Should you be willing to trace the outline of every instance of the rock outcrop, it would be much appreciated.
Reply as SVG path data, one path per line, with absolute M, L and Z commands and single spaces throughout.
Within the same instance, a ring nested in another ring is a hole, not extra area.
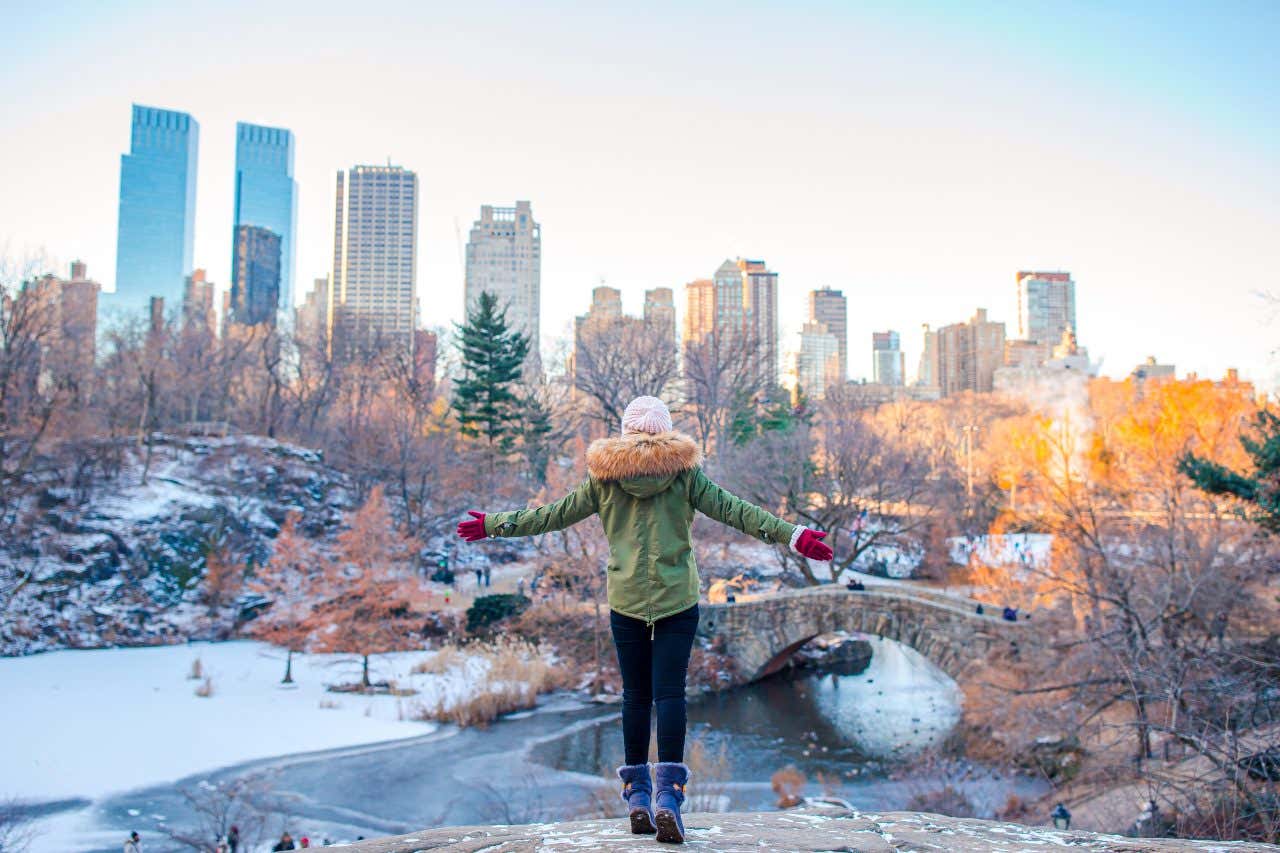
M 767 813 L 686 814 L 685 819 L 689 837 L 685 849 L 708 851 L 825 851 L 829 853 L 901 853 L 908 851 L 947 853 L 1044 850 L 1060 848 L 1082 851 L 1124 851 L 1128 853 L 1189 850 L 1214 851 L 1275 851 L 1271 845 L 1164 839 L 1134 839 L 910 812 L 862 813 L 832 806 Z M 506 853 L 573 850 L 647 851 L 682 849 L 658 844 L 652 836 L 630 836 L 625 820 L 615 819 L 543 824 L 438 828 L 402 836 L 356 843 L 343 849 L 357 853 L 413 853 L 420 851 L 451 850 L 466 853 Z

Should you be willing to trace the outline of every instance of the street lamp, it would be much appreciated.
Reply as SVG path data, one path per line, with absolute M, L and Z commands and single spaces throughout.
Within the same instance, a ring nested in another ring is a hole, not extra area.
M 1068 830 L 1071 819 L 1071 814 L 1063 803 L 1058 803 L 1051 815 L 1054 827 L 1059 830 Z

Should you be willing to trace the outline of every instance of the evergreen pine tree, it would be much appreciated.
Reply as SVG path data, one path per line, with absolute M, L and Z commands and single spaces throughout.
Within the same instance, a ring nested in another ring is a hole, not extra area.
M 465 324 L 456 326 L 462 359 L 462 376 L 456 381 L 452 406 L 457 413 L 461 431 L 466 436 L 484 439 L 493 450 L 509 451 L 520 430 L 517 423 L 523 417 L 524 403 L 515 391 L 530 344 L 529 337 L 508 327 L 505 309 L 499 309 L 496 296 L 482 291 L 474 308 L 468 311 Z
M 1188 453 L 1179 460 L 1179 470 L 1193 481 L 1199 489 L 1211 494 L 1234 496 L 1251 507 L 1250 516 L 1258 523 L 1272 533 L 1280 533 L 1280 417 L 1264 408 L 1256 414 L 1253 435 L 1241 435 L 1240 443 L 1253 461 L 1253 472 L 1237 472 L 1213 461 Z

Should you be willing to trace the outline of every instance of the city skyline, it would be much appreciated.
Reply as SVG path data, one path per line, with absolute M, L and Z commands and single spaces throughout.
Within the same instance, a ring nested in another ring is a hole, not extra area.
M 1277 61 L 1265 48 L 1278 13 L 1264 4 L 1235 4 L 1235 14 L 1208 15 L 1187 4 L 1161 17 L 1069 4 L 1038 12 L 918 5 L 914 11 L 815 9 L 803 17 L 776 7 L 599 15 L 559 29 L 528 10 L 505 6 L 501 22 L 456 8 L 423 15 L 402 7 L 395 32 L 328 7 L 306 7 L 315 38 L 291 44 L 286 13 L 268 15 L 252 33 L 233 26 L 243 8 L 156 10 L 125 2 L 108 10 L 77 2 L 22 14 L 6 38 L 25 45 L 49 42 L 99 58 L 103 70 L 69 85 L 69 69 L 36 66 L 11 50 L 0 72 L 15 101 L 0 125 L 12 154 L 1 165 L 0 238 L 10 256 L 47 249 L 51 270 L 82 257 L 113 288 L 118 153 L 129 149 L 123 113 L 131 101 L 182 110 L 202 124 L 194 264 L 225 288 L 230 277 L 235 125 L 241 121 L 290 128 L 298 138 L 299 232 L 295 283 L 329 273 L 332 171 L 351 163 L 393 160 L 423 176 L 418 297 L 431 296 L 436 326 L 462 317 L 463 275 L 458 232 L 489 199 L 530 198 L 555 236 L 544 261 L 542 337 L 563 337 L 601 276 L 634 305 L 646 288 L 680 287 L 724 256 L 763 257 L 780 276 L 779 317 L 783 341 L 799 332 L 806 292 L 830 285 L 849 297 L 851 350 L 877 329 L 901 328 L 906 361 L 917 363 L 922 322 L 941 328 L 986 305 L 992 317 L 1016 329 L 1016 269 L 1072 270 L 1085 343 L 1108 376 L 1123 376 L 1148 356 L 1214 377 L 1232 365 L 1270 386 L 1274 332 L 1261 291 L 1273 290 L 1280 216 L 1272 138 L 1278 112 L 1262 81 L 1276 78 Z M 730 60 L 707 74 L 696 47 L 713 31 L 771 50 L 769 63 Z M 616 61 L 603 74 L 583 75 L 599 42 L 612 43 Z M 505 81 L 480 107 L 470 101 L 471 88 L 491 78 Z M 657 31 L 677 33 L 652 57 L 637 46 Z M 157 43 L 144 61 L 127 50 L 125 33 Z M 1039 134 L 1024 129 L 1048 108 L 1060 133 Z M 244 63 L 190 63 L 190 55 L 225 56 L 234 44 Z M 501 58 L 478 71 L 466 42 Z M 346 31 L 383 36 L 375 56 Z M 406 86 L 416 91 L 412 110 L 394 107 Z M 711 141 L 736 137 L 730 151 Z M 854 357 L 852 375 L 869 374 Z

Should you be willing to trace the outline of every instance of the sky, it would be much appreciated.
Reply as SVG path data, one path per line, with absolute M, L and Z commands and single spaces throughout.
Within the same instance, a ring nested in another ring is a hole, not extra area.
M 357 164 L 392 162 L 418 172 L 420 183 L 418 286 L 424 324 L 444 327 L 463 316 L 463 246 L 480 206 L 529 199 L 543 232 L 543 349 L 589 306 L 591 288 L 603 282 L 623 290 L 625 310 L 639 313 L 645 288 L 673 286 L 682 314 L 684 283 L 709 276 L 726 257 L 760 258 L 779 274 L 783 345 L 793 349 L 811 289 L 834 286 L 849 298 L 850 373 L 870 375 L 872 330 L 897 329 L 913 375 L 920 348 L 920 326 L 965 321 L 980 306 L 1017 333 L 1015 273 L 1020 269 L 1069 270 L 1077 283 L 1078 336 L 1107 375 L 1123 376 L 1148 355 L 1209 377 L 1234 366 L 1269 390 L 1276 388 L 1280 320 L 1266 295 L 1280 293 L 1280 95 L 1280 2 L 698 2 L 378 2 L 77 2 L 0 0 L 0 254 L 19 260 L 37 255 L 58 268 L 79 257 L 108 289 L 113 288 L 120 155 L 128 151 L 131 102 L 187 111 L 201 123 L 195 261 L 222 285 L 230 271 L 235 122 L 289 127 L 295 134 L 299 209 L 295 288 L 299 297 L 331 264 L 334 173 Z

